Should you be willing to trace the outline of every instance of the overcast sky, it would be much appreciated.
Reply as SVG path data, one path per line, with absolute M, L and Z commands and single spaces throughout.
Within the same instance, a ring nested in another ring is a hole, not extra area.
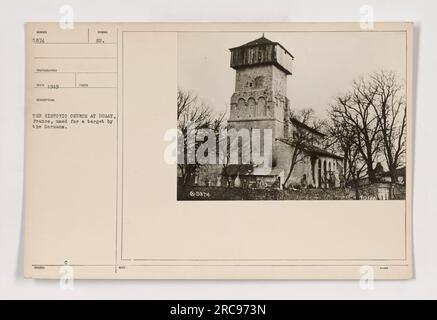
M 266 38 L 281 43 L 294 57 L 293 74 L 288 76 L 287 95 L 291 102 L 291 107 L 297 109 L 309 107 L 314 108 L 320 117 L 325 117 L 328 105 L 333 101 L 333 97 L 346 91 L 351 87 L 351 81 L 361 75 L 365 75 L 378 70 L 385 69 L 395 71 L 401 80 L 405 81 L 406 57 L 406 49 L 405 34 L 400 32 L 274 32 L 265 34 Z M 263 33 L 205 32 L 180 32 L 178 39 L 178 84 L 181 89 L 192 91 L 218 111 L 223 111 L 229 107 L 231 95 L 234 91 L 235 79 L 235 70 L 230 67 L 230 48 L 238 46 L 260 37 Z

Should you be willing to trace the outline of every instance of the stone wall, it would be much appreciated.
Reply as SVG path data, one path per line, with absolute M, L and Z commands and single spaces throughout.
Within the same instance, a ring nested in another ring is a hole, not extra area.
M 253 66 L 238 70 L 236 73 L 235 90 L 237 92 L 244 92 L 261 89 L 266 89 L 273 92 L 273 93 L 278 94 L 285 96 L 286 94 L 286 74 L 275 66 L 273 65 L 259 65 L 257 66 Z

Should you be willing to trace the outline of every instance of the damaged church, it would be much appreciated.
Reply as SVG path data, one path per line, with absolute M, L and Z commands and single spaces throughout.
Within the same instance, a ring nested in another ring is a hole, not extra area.
M 235 70 L 235 91 L 231 97 L 230 112 L 227 122 L 228 128 L 253 130 L 254 129 L 270 129 L 272 133 L 272 164 L 270 170 L 250 164 L 241 165 L 235 164 L 227 166 L 215 165 L 199 166 L 192 183 L 196 185 L 227 186 L 255 188 L 276 188 L 281 189 L 285 187 L 333 188 L 342 186 L 343 168 L 343 158 L 323 148 L 324 134 L 291 116 L 291 105 L 290 100 L 287 96 L 287 78 L 292 75 L 293 55 L 279 43 L 263 37 L 230 49 L 231 54 L 230 67 Z M 293 163 L 293 154 L 296 136 L 304 132 L 310 139 L 300 146 L 301 151 L 300 160 Z

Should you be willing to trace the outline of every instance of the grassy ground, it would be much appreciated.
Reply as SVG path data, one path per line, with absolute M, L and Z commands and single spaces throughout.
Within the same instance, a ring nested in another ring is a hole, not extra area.
M 355 200 L 355 190 L 350 188 L 322 189 L 283 190 L 252 189 L 217 187 L 195 186 L 178 186 L 178 200 Z M 362 200 L 377 200 L 376 190 L 371 185 L 360 187 L 359 193 Z M 395 194 L 394 199 L 405 199 L 405 187 L 402 193 L 402 188 Z

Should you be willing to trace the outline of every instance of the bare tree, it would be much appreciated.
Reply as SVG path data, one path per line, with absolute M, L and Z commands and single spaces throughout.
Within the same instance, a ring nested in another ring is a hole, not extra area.
M 388 71 L 382 71 L 371 75 L 369 83 L 377 93 L 372 99 L 368 99 L 374 109 L 380 128 L 380 137 L 383 153 L 390 173 L 391 181 L 393 182 L 397 181 L 397 169 L 404 164 L 404 158 L 406 150 L 406 123 L 407 119 L 406 108 L 406 103 L 404 93 L 404 89 L 397 79 L 396 75 L 392 72 Z
M 355 191 L 355 199 L 360 200 L 359 187 L 359 182 L 365 172 L 366 165 L 361 156 L 358 146 L 358 138 L 357 131 L 353 128 L 342 118 L 337 116 L 336 113 L 330 113 L 330 121 L 327 127 L 328 138 L 327 139 L 334 150 L 343 154 L 343 168 L 344 186 L 349 185 L 353 187 Z
M 189 158 L 194 155 L 201 142 L 189 138 L 189 136 L 195 136 L 198 130 L 203 129 L 211 129 L 215 131 L 217 136 L 224 121 L 225 113 L 221 113 L 215 117 L 213 110 L 206 104 L 201 101 L 196 95 L 191 92 L 178 89 L 177 104 L 177 115 L 178 129 L 181 131 L 183 139 L 183 154 L 178 154 L 178 166 L 181 173 L 181 181 L 183 185 L 190 183 L 199 165 L 196 160 L 192 163 L 190 163 Z
M 337 97 L 335 104 L 330 107 L 329 115 L 330 117 L 329 134 L 332 144 L 337 145 L 344 154 L 345 164 L 349 167 L 345 179 L 355 185 L 354 181 L 361 176 L 361 168 L 364 164 L 370 183 L 377 181 L 374 165 L 378 157 L 383 155 L 389 169 L 392 182 L 397 180 L 397 169 L 404 163 L 405 149 L 406 115 L 406 106 L 402 87 L 399 83 L 394 73 L 389 71 L 381 71 L 372 74 L 366 78 L 362 77 L 353 82 L 352 90 L 344 96 Z
M 177 117 L 178 121 L 179 121 L 183 113 L 191 106 L 197 101 L 197 97 L 192 94 L 191 92 L 185 91 L 178 89 L 177 100 Z
M 336 103 L 331 108 L 330 112 L 331 118 L 336 118 L 340 121 L 344 122 L 349 129 L 354 131 L 356 138 L 356 148 L 366 165 L 367 174 L 370 182 L 376 182 L 376 177 L 374 167 L 380 148 L 380 141 L 379 137 L 380 129 L 380 125 L 372 104 L 378 92 L 378 90 L 362 77 L 353 82 L 352 89 L 350 92 L 343 96 L 336 98 Z

